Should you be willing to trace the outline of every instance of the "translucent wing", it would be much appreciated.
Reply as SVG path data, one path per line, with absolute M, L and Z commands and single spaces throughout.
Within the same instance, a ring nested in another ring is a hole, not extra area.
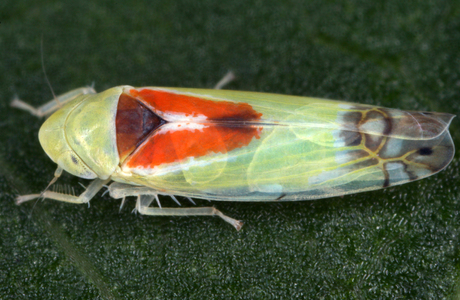
M 194 89 L 177 88 L 173 89 L 163 88 L 163 90 L 173 93 L 194 96 L 219 102 L 226 101 L 249 104 L 254 110 L 262 114 L 261 118 L 254 121 L 267 124 L 283 124 L 293 126 L 343 130 L 410 139 L 428 139 L 436 137 L 447 129 L 454 115 L 442 113 L 404 111 L 396 109 L 383 108 L 379 107 L 325 99 L 263 93 L 220 90 Z M 356 120 L 361 120 L 361 126 L 357 126 Z
M 445 168 L 453 157 L 454 147 L 448 128 L 453 115 L 438 113 L 408 112 L 371 106 L 366 106 L 321 99 L 241 92 L 206 90 L 147 88 L 176 95 L 176 106 L 194 104 L 194 108 L 188 113 L 169 113 L 165 100 L 158 104 L 148 104 L 154 113 L 170 122 L 149 136 L 136 152 L 137 158 L 146 158 L 147 143 L 151 149 L 162 149 L 166 156 L 173 152 L 176 159 L 154 165 L 131 161 L 122 168 L 125 174 L 130 173 L 129 178 L 121 174 L 118 180 L 144 185 L 176 194 L 217 200 L 254 201 L 316 199 L 382 188 L 426 177 Z M 236 114 L 218 118 L 204 118 L 198 116 L 210 116 L 209 110 L 212 103 L 203 108 L 202 102 L 194 102 L 193 97 L 219 103 L 233 103 L 250 106 L 254 113 Z M 157 160 L 156 156 L 150 156 L 147 161 Z

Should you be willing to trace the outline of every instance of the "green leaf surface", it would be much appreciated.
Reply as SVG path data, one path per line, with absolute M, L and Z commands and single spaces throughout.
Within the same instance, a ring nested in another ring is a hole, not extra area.
M 239 78 L 227 88 L 337 99 L 409 110 L 441 111 L 460 115 L 460 1 L 322 1 L 234 1 L 80 1 L 19 1 L 5 0 L 0 3 L 0 198 L 0 299 L 25 299 L 369 299 L 425 299 L 458 298 L 460 217 L 459 166 L 458 150 L 451 165 L 443 172 L 424 180 L 385 190 L 321 200 L 290 203 L 211 203 L 228 215 L 246 221 L 240 233 L 218 218 L 200 217 L 148 217 L 132 214 L 133 199 L 119 212 L 120 202 L 98 194 L 88 205 L 72 205 L 49 200 L 15 206 L 16 195 L 41 192 L 52 178 L 55 166 L 40 148 L 37 135 L 42 120 L 8 106 L 14 94 L 36 106 L 53 98 L 42 71 L 40 45 L 43 40 L 43 55 L 48 77 L 56 94 L 93 83 L 98 91 L 121 84 L 211 88 L 228 70 L 233 70 Z M 57 183 L 74 187 L 79 194 L 88 181 L 66 175 Z M 459 145 L 459 120 L 455 119 L 451 126 L 454 142 Z M 163 199 L 163 205 L 176 205 L 168 199 Z M 207 201 L 197 201 L 200 206 L 209 205 Z

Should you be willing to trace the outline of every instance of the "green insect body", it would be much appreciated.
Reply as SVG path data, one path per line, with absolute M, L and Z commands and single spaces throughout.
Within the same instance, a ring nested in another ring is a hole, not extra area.
M 58 109 L 43 125 L 39 134 L 40 143 L 48 155 L 58 166 L 55 179 L 65 170 L 73 175 L 94 180 L 82 195 L 76 196 L 47 191 L 41 194 L 19 196 L 18 203 L 24 202 L 42 195 L 47 198 L 75 203 L 87 203 L 107 182 L 114 181 L 109 187 L 110 195 L 115 198 L 138 196 L 136 208 L 141 213 L 151 215 L 218 215 L 238 229 L 243 223 L 226 216 L 213 207 L 173 208 L 149 207 L 151 203 L 161 195 L 179 196 L 228 201 L 276 201 L 318 199 L 384 188 L 427 177 L 444 169 L 454 157 L 454 146 L 448 128 L 454 116 L 450 114 L 407 111 L 314 98 L 222 90 L 118 86 L 98 94 L 89 89 L 74 91 L 59 97 L 58 101 L 67 103 L 59 109 L 58 105 L 35 110 L 18 99 L 13 105 L 40 115 Z

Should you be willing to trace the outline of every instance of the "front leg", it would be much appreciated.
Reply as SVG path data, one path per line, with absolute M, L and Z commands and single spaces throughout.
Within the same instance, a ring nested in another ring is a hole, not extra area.
M 158 195 L 174 196 L 167 194 L 161 193 L 151 188 L 114 182 L 109 187 L 110 196 L 116 199 L 124 198 L 128 196 L 137 196 L 136 209 L 140 214 L 156 216 L 218 216 L 230 224 L 238 230 L 240 230 L 243 224 L 243 222 L 227 216 L 217 209 L 213 207 L 173 208 L 149 207 L 152 202 L 156 199 L 159 205 Z
M 98 178 L 92 181 L 85 191 L 78 197 L 73 195 L 62 193 L 46 190 L 40 194 L 36 194 L 22 195 L 17 197 L 16 202 L 18 205 L 23 203 L 34 199 L 43 197 L 44 198 L 51 199 L 59 201 L 71 203 L 78 204 L 88 203 L 97 193 L 104 185 L 108 183 L 111 179 L 102 180 Z

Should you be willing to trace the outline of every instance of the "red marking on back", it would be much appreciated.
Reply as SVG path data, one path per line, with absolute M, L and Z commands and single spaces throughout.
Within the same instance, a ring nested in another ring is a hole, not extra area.
M 258 139 L 262 127 L 252 127 L 247 126 L 241 127 L 230 127 L 211 124 L 206 128 L 199 130 L 182 129 L 167 131 L 164 129 L 157 132 L 150 137 L 127 159 L 125 165 L 130 168 L 142 167 L 148 169 L 166 163 L 178 162 L 191 157 L 199 157 L 214 153 L 226 153 L 234 149 L 243 147 L 248 145 L 254 137 Z
M 163 116 L 163 114 L 179 114 L 192 117 L 202 116 L 206 116 L 207 120 L 222 121 L 248 121 L 259 120 L 263 114 L 256 112 L 248 103 L 240 103 L 228 101 L 216 101 L 165 91 L 149 89 L 144 88 L 140 90 L 132 89 L 129 91 L 131 95 L 142 101 L 153 109 L 158 115 Z
M 124 165 L 129 168 L 134 168 L 138 167 L 147 169 L 164 164 L 178 162 L 193 157 L 197 158 L 214 153 L 226 153 L 232 150 L 247 146 L 253 138 L 259 139 L 263 127 L 249 124 L 247 122 L 260 120 L 262 114 L 257 112 L 248 103 L 237 103 L 229 101 L 214 101 L 196 97 L 149 89 L 136 90 L 131 88 L 130 94 L 142 102 L 160 116 L 177 114 L 188 117 L 181 121 L 179 117 L 162 126 L 144 141 L 125 161 Z M 193 122 L 193 117 L 206 116 L 206 120 Z M 168 117 L 163 117 L 167 121 Z

